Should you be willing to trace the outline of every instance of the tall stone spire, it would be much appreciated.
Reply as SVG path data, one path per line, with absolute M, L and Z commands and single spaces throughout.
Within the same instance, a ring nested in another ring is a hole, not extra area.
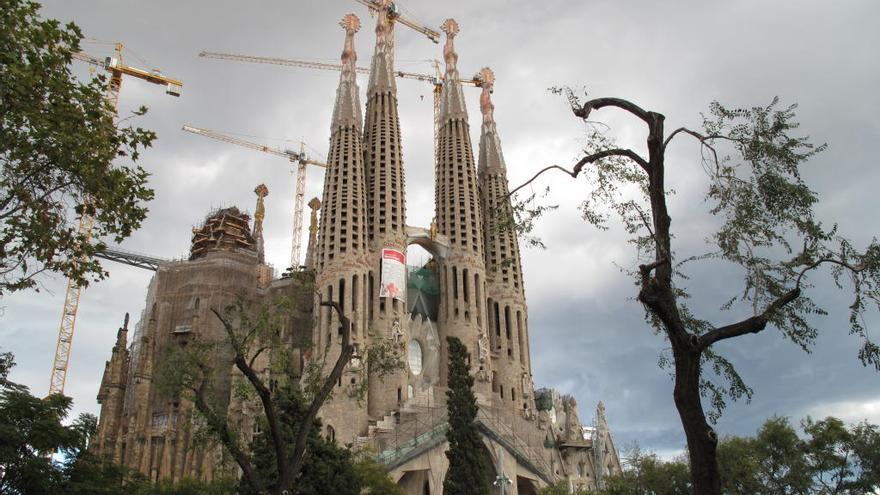
M 391 0 L 380 0 L 376 28 L 376 40 L 367 92 L 366 115 L 364 129 L 364 161 L 366 177 L 369 248 L 368 262 L 371 269 L 369 276 L 370 292 L 370 327 L 373 338 L 390 340 L 406 326 L 408 320 L 404 292 L 397 299 L 394 294 L 384 298 L 381 284 L 390 282 L 381 279 L 383 254 L 387 249 L 399 252 L 388 254 L 405 260 L 406 248 L 406 218 L 405 187 L 396 84 L 394 73 L 394 25 L 388 14 Z M 370 415 L 375 419 L 383 416 L 398 408 L 398 402 L 406 383 L 406 370 L 401 370 L 389 376 L 379 377 L 371 375 L 369 379 L 368 407 Z M 406 283 L 402 280 L 402 288 L 405 292 Z
M 493 71 L 487 67 L 480 71 L 482 90 L 480 101 L 482 119 L 478 166 L 481 196 L 481 208 L 485 226 L 485 259 L 487 282 L 487 302 L 490 346 L 493 350 L 493 367 L 500 387 L 507 386 L 504 397 L 511 399 L 514 408 L 526 411 L 534 408 L 527 322 L 527 311 L 524 295 L 518 239 L 512 224 L 512 211 L 505 163 L 494 117 L 494 105 L 491 100 L 495 78 Z
M 340 77 L 331 127 L 330 147 L 323 191 L 323 218 L 319 229 L 317 266 L 319 274 L 325 270 L 341 265 L 341 258 L 362 258 L 366 253 L 367 227 L 364 214 L 366 196 L 363 172 L 359 91 L 356 81 L 355 65 L 357 58 L 352 38 L 360 27 L 360 19 L 353 14 L 346 14 L 340 24 L 346 32 L 342 61 L 343 68 Z
M 262 263 L 264 259 L 263 221 L 265 217 L 265 212 L 264 199 L 269 193 L 267 186 L 265 184 L 261 184 L 256 187 L 254 191 L 257 196 L 257 201 L 254 216 L 254 222 L 252 235 L 254 239 L 256 246 L 259 261 Z
M 358 90 L 355 78 L 356 55 L 352 37 L 361 25 L 355 14 L 347 14 L 340 23 L 346 32 L 345 48 L 342 54 L 343 69 L 340 79 L 331 130 L 322 201 L 322 217 L 319 228 L 316 264 L 316 307 L 319 313 L 313 335 L 314 357 L 323 356 L 328 367 L 333 365 L 340 352 L 339 319 L 331 308 L 317 306 L 320 301 L 333 301 L 339 303 L 344 314 L 351 320 L 352 343 L 359 345 L 363 342 L 363 333 L 367 329 L 366 292 L 369 267 L 367 263 L 367 230 L 366 197 Z M 340 391 L 321 409 L 329 414 L 333 411 L 349 413 L 350 420 L 343 424 L 331 424 L 325 421 L 325 426 L 334 430 L 340 442 L 353 442 L 361 432 L 359 425 L 366 422 L 366 412 L 355 399 Z M 356 387 L 360 375 L 346 371 L 342 379 L 348 387 Z
M 472 364 L 477 370 L 476 392 L 483 402 L 489 401 L 488 384 L 491 379 L 490 363 L 482 351 L 488 347 L 484 344 L 486 333 L 484 242 L 478 186 L 466 110 L 457 68 L 457 55 L 452 41 L 459 30 L 455 20 L 447 19 L 440 28 L 448 35 L 443 51 L 446 64 L 445 78 L 441 93 L 440 124 L 435 185 L 436 222 L 438 231 L 449 239 L 448 256 L 440 262 L 441 304 L 440 313 L 441 345 L 441 363 L 449 362 L 444 337 L 457 336 L 467 347 L 473 357 L 480 348 L 480 362 Z M 447 367 L 441 365 L 441 382 L 445 385 L 447 378 Z
M 467 114 L 459 72 L 457 66 L 458 56 L 454 48 L 454 38 L 460 31 L 458 23 L 453 19 L 448 19 L 440 26 L 447 36 L 443 51 L 445 66 L 445 81 L 441 92 L 440 111 L 440 124 L 442 127 L 447 119 L 456 119 L 467 120 Z
M 376 44 L 371 66 L 370 76 L 367 93 L 369 99 L 375 92 L 387 92 L 396 93 L 396 82 L 394 74 L 394 25 L 388 14 L 392 0 L 378 0 L 378 11 L 376 29 Z
M 360 28 L 360 19 L 353 14 L 346 14 L 340 24 L 346 32 L 344 47 L 342 54 L 342 70 L 338 87 L 331 125 L 331 135 L 338 127 L 353 126 L 360 132 L 362 117 L 356 77 L 356 67 L 357 55 L 354 47 L 353 36 Z
M 371 264 L 379 261 L 383 247 L 405 251 L 405 190 L 398 106 L 394 70 L 393 24 L 388 17 L 389 0 L 379 0 L 380 5 L 376 28 L 376 43 L 371 65 L 370 81 L 367 92 L 366 117 L 364 128 L 364 159 L 366 174 Z

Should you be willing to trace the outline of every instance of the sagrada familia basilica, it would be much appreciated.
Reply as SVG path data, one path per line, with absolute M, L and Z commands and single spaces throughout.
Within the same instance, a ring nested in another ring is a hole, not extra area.
M 120 329 L 97 396 L 101 407 L 98 431 L 92 448 L 155 479 L 193 477 L 208 479 L 237 474 L 221 446 L 205 441 L 198 431 L 203 424 L 187 396 L 169 396 L 156 384 L 155 375 L 169 346 L 186 346 L 199 341 L 223 341 L 226 331 L 210 309 L 221 309 L 241 297 L 256 304 L 285 296 L 300 310 L 284 321 L 283 339 L 293 352 L 296 381 L 319 355 L 332 364 L 341 353 L 338 315 L 320 302 L 337 301 L 351 321 L 351 340 L 361 349 L 380 341 L 399 349 L 405 365 L 381 377 L 364 369 L 363 359 L 353 358 L 319 414 L 324 434 L 342 445 L 369 448 L 407 494 L 441 494 L 448 463 L 446 455 L 447 336 L 458 337 L 467 347 L 479 406 L 478 423 L 491 482 L 504 478 L 508 494 L 534 494 L 542 487 L 564 481 L 571 489 L 602 487 L 604 477 L 622 469 L 600 401 L 591 424 L 581 422 L 575 400 L 549 389 L 535 389 L 532 378 L 529 323 L 518 240 L 514 231 L 498 226 L 510 208 L 506 167 L 491 103 L 494 75 L 487 67 L 480 72 L 480 136 L 475 159 L 454 44 L 459 27 L 451 18 L 443 23 L 445 71 L 441 94 L 435 173 L 435 221 L 424 229 L 407 225 L 404 170 L 394 65 L 393 25 L 386 12 L 379 12 L 364 115 L 356 80 L 354 38 L 361 22 L 351 13 L 341 23 L 345 31 L 341 73 L 330 128 L 330 141 L 322 200 L 313 199 L 306 264 L 277 278 L 263 260 L 263 199 L 269 191 L 260 185 L 254 219 L 236 208 L 216 209 L 193 231 L 190 258 L 160 266 L 149 287 L 146 306 L 130 337 L 128 322 Z M 232 367 L 214 377 L 213 386 L 230 419 L 246 437 L 259 430 L 260 406 L 233 392 L 242 375 Z M 407 247 L 417 243 L 433 256 L 423 267 L 406 266 Z M 272 381 L 267 359 L 254 365 L 265 366 L 266 381 Z

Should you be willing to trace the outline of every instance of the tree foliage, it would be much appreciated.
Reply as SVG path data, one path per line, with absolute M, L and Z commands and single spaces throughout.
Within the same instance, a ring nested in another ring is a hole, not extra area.
M 821 280 L 820 268 L 828 268 L 832 283 L 851 292 L 850 332 L 860 340 L 859 360 L 880 371 L 880 350 L 863 325 L 863 314 L 872 307 L 880 310 L 880 244 L 875 237 L 862 251 L 833 227 L 823 225 L 813 212 L 818 199 L 802 178 L 801 167 L 824 148 L 797 134 L 796 106 L 781 107 L 777 98 L 766 106 L 732 109 L 715 102 L 703 118 L 701 131 L 682 127 L 666 133 L 664 115 L 619 98 L 582 99 L 569 89 L 556 89 L 567 96 L 575 116 L 587 122 L 595 112 L 608 108 L 618 109 L 641 121 L 647 129 L 646 151 L 618 146 L 605 127 L 591 126 L 583 156 L 571 170 L 557 165 L 544 168 L 512 194 L 547 171 L 559 170 L 574 178 L 584 178 L 591 188 L 581 206 L 585 221 L 603 230 L 614 217 L 625 230 L 639 253 L 631 271 L 648 322 L 668 341 L 671 353 L 660 361 L 673 367 L 675 403 L 687 438 L 695 493 L 719 494 L 720 487 L 716 458 L 717 436 L 707 420 L 703 399 L 710 403 L 708 421 L 715 422 L 729 399 L 750 398 L 752 391 L 731 363 L 713 345 L 763 331 L 768 325 L 777 328 L 783 336 L 808 351 L 818 335 L 812 316 L 826 313 L 809 294 L 815 280 Z M 704 199 L 717 228 L 707 239 L 707 250 L 681 254 L 674 249 L 675 237 L 668 205 L 673 193 L 667 186 L 666 151 L 678 136 L 694 138 L 702 151 L 700 166 L 686 173 L 705 176 L 707 187 Z M 732 322 L 713 322 L 696 314 L 690 307 L 687 270 L 693 262 L 715 262 L 714 271 L 723 277 L 730 271 L 738 271 L 742 282 L 726 281 L 733 291 L 718 307 L 736 314 Z
M 8 373 L 14 365 L 13 355 L 4 352 L 0 357 L 0 494 L 42 495 L 48 493 L 65 493 L 73 495 L 98 494 L 124 494 L 145 486 L 146 480 L 124 468 L 116 466 L 87 452 L 87 440 L 96 430 L 97 419 L 91 414 L 82 414 L 68 425 L 63 424 L 72 406 L 71 398 L 58 394 L 41 399 L 31 395 L 28 388 L 8 380 Z M 48 455 L 55 452 L 56 460 Z
M 150 131 L 125 126 L 117 120 L 115 110 L 105 97 L 106 77 L 100 75 L 86 82 L 78 81 L 71 72 L 72 55 L 80 50 L 81 30 L 72 23 L 62 26 L 58 21 L 41 19 L 38 14 L 39 4 L 26 0 L 0 0 L 0 79 L 3 83 L 0 87 L 0 294 L 32 287 L 37 283 L 35 277 L 42 272 L 57 272 L 83 285 L 107 275 L 91 256 L 105 248 L 103 239 L 111 238 L 118 243 L 139 227 L 148 212 L 144 204 L 154 196 L 147 184 L 147 172 L 135 164 L 141 150 L 149 146 L 156 136 Z M 77 217 L 85 212 L 95 217 L 92 239 L 77 231 Z M 132 163 L 121 166 L 111 165 L 119 157 Z
M 373 453 L 368 451 L 363 451 L 356 456 L 354 467 L 355 473 L 358 479 L 362 492 L 371 495 L 404 495 L 403 489 L 395 483 L 389 476 L 385 467 L 374 459 Z
M 449 428 L 446 434 L 449 445 L 446 455 L 449 460 L 449 466 L 443 485 L 444 493 L 452 495 L 473 495 L 488 494 L 487 471 L 482 454 L 484 447 L 475 421 L 477 416 L 478 409 L 475 396 L 472 390 L 474 379 L 469 372 L 469 366 L 466 361 L 467 349 L 456 337 L 447 337 L 449 364 L 447 402 Z
M 320 421 L 313 421 L 313 426 L 310 430 L 303 462 L 302 473 L 290 493 L 298 495 L 317 495 L 325 493 L 337 493 L 341 495 L 359 495 L 361 487 L 354 468 L 351 452 L 338 446 L 335 442 L 320 436 Z M 307 404 L 299 392 L 289 386 L 285 386 L 272 397 L 276 405 L 282 430 L 281 434 L 287 457 L 292 455 L 298 429 L 307 412 Z M 266 490 L 274 492 L 280 479 L 271 431 L 267 428 L 261 428 L 262 431 L 255 436 L 250 447 L 256 475 L 264 481 Z M 243 484 L 242 493 L 260 493 L 256 488 Z
M 841 420 L 831 417 L 818 421 L 807 418 L 800 423 L 803 435 L 799 435 L 786 418 L 773 417 L 767 420 L 753 437 L 728 436 L 721 439 L 718 446 L 718 458 L 721 477 L 721 493 L 728 495 L 871 495 L 880 490 L 880 428 L 866 422 L 847 426 Z M 644 454 L 636 447 L 625 458 L 626 469 L 622 474 L 606 477 L 606 489 L 593 493 L 597 495 L 675 495 L 691 493 L 689 467 L 686 457 L 663 461 L 653 454 Z
M 663 461 L 654 454 L 641 452 L 636 446 L 628 454 L 625 460 L 628 469 L 620 474 L 606 477 L 605 482 L 606 488 L 601 493 L 608 495 L 638 495 L 651 493 L 655 495 L 685 495 L 691 493 L 690 473 L 686 461 L 679 459 L 668 461 Z

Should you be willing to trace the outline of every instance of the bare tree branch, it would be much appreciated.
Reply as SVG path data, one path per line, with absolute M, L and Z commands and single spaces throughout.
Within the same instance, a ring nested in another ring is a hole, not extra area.
M 574 114 L 582 119 L 587 120 L 592 110 L 598 110 L 610 106 L 622 109 L 638 117 L 651 126 L 651 118 L 649 112 L 645 110 L 633 103 L 623 99 L 611 97 L 604 97 L 590 100 L 584 103 L 582 107 L 573 109 Z
M 777 311 L 787 304 L 798 298 L 801 292 L 799 287 L 795 287 L 775 300 L 760 314 L 732 324 L 717 328 L 699 337 L 699 346 L 701 350 L 706 349 L 714 343 L 719 341 L 744 335 L 750 333 L 757 333 L 765 329 L 769 318 Z
M 619 156 L 629 158 L 640 166 L 643 170 L 647 170 L 648 162 L 632 150 L 616 148 L 602 151 L 588 155 L 579 160 L 570 171 L 559 165 L 551 165 L 541 170 L 530 179 L 512 190 L 508 194 L 508 198 L 535 180 L 545 172 L 554 169 L 560 170 L 573 178 L 577 178 L 585 165 L 612 156 Z
M 260 348 L 251 358 L 248 363 L 248 367 L 253 367 L 253 364 L 257 357 L 263 352 L 269 349 L 269 347 L 267 346 L 263 346 L 265 347 Z

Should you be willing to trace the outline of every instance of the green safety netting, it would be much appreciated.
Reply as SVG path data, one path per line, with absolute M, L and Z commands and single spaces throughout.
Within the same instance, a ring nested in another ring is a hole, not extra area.
M 408 309 L 411 314 L 418 314 L 423 316 L 423 318 L 437 321 L 439 306 L 440 294 L 439 279 L 436 272 L 427 267 L 407 267 L 408 271 L 407 296 Z

